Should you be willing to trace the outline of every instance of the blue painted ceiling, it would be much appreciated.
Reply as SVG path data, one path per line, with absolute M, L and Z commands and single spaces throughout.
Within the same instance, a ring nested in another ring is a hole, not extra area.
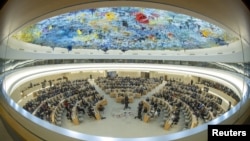
M 200 19 L 186 15 L 164 10 L 136 7 L 108 7 L 110 8 L 87 9 L 66 13 L 46 19 L 32 25 L 26 27 L 14 34 L 13 38 L 26 42 L 43 46 L 48 46 L 52 48 L 66 48 L 70 51 L 73 49 L 93 49 L 102 50 L 105 52 L 109 50 L 120 50 L 124 52 L 128 50 L 176 50 L 199 49 L 217 47 L 222 47 L 240 39 L 230 34 L 225 30 L 215 25 Z

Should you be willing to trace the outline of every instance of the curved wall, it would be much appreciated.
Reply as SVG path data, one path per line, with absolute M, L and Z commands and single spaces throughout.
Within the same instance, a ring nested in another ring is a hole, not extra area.
M 6 78 L 11 76 L 13 71 L 18 73 L 18 66 L 10 66 L 11 70 L 7 69 L 8 61 L 16 61 L 26 59 L 79 59 L 79 61 L 86 59 L 136 59 L 141 61 L 146 60 L 160 60 L 165 61 L 172 60 L 176 61 L 213 62 L 226 62 L 233 65 L 243 65 L 243 72 L 246 73 L 245 69 L 249 69 L 248 63 L 250 62 L 250 13 L 241 1 L 229 0 L 225 1 L 211 0 L 189 0 L 187 3 L 182 0 L 148 0 L 143 2 L 135 0 L 127 1 L 107 1 L 91 0 L 87 1 L 77 0 L 72 1 L 64 0 L 57 1 L 55 0 L 22 0 L 22 2 L 14 1 L 9 0 L 0 11 L 0 70 L 2 70 L 0 78 L 1 87 L 0 104 L 0 110 L 1 116 L 13 130 L 14 130 L 23 138 L 27 140 L 79 140 L 83 139 L 92 140 L 128 140 L 106 137 L 98 137 L 82 134 L 55 126 L 32 116 L 12 100 L 6 92 L 11 92 L 10 83 L 6 83 Z M 210 50 L 207 52 L 189 52 L 185 53 L 181 52 L 171 52 L 168 54 L 159 54 L 151 55 L 147 53 L 142 55 L 129 54 L 125 55 L 118 53 L 114 56 L 101 53 L 97 55 L 81 53 L 80 55 L 73 52 L 69 53 L 59 50 L 60 54 L 54 54 L 50 53 L 46 50 L 39 54 L 33 53 L 28 53 L 23 51 L 10 48 L 9 46 L 18 48 L 18 46 L 26 46 L 11 41 L 10 37 L 15 32 L 27 25 L 38 20 L 67 11 L 85 7 L 91 7 L 114 6 L 114 5 L 155 7 L 156 8 L 167 9 L 186 14 L 192 14 L 196 17 L 206 20 L 229 30 L 241 38 L 241 42 L 235 46 L 234 50 L 223 50 L 217 51 Z M 240 74 L 218 70 L 220 73 L 217 77 L 223 77 L 223 79 L 231 78 L 234 76 L 241 78 L 235 86 L 242 95 L 241 100 L 236 106 L 219 118 L 208 123 L 209 124 L 242 124 L 247 117 L 250 105 L 250 94 L 249 90 L 250 86 L 250 82 L 249 78 L 245 77 Z M 171 140 L 175 139 L 184 141 L 200 139 L 207 140 L 207 123 L 196 128 L 166 136 L 143 138 L 139 138 L 145 140 L 152 140 L 156 139 L 163 140 Z M 198 69 L 210 70 L 210 68 L 203 67 Z M 157 64 L 145 68 L 157 67 Z M 228 85 L 232 86 L 231 80 L 229 80 Z M 17 83 L 12 86 L 20 85 Z M 16 60 L 7 60 L 9 59 L 18 59 Z M 136 138 L 129 140 L 138 140 Z M 227 73 L 230 75 L 223 75 Z M 21 73 L 20 78 L 23 76 Z M 37 124 L 39 122 L 41 126 Z
M 5 111 L 16 121 L 26 130 L 27 130 L 34 136 L 41 139 L 48 140 L 56 140 L 54 139 L 67 140 L 71 139 L 80 140 L 101 140 L 105 139 L 120 140 L 150 140 L 154 139 L 161 140 L 178 140 L 182 141 L 189 140 L 194 140 L 198 138 L 203 140 L 207 140 L 207 124 L 237 124 L 242 123 L 248 115 L 246 112 L 249 105 L 249 91 L 246 82 L 242 76 L 228 72 L 220 70 L 199 68 L 199 67 L 180 66 L 170 65 L 159 65 L 149 64 L 150 65 L 141 64 L 76 64 L 72 65 L 68 64 L 66 65 L 42 66 L 34 68 L 27 68 L 21 69 L 10 74 L 6 75 L 2 82 L 3 93 L 2 97 L 2 106 Z M 124 138 L 101 137 L 90 135 L 88 135 L 68 130 L 51 124 L 47 122 L 41 120 L 31 115 L 31 114 L 24 110 L 13 101 L 8 94 L 10 94 L 21 84 L 44 75 L 80 71 L 84 70 L 90 71 L 93 70 L 133 70 L 154 71 L 170 73 L 169 72 L 181 73 L 200 77 L 217 81 L 231 88 L 235 88 L 234 91 L 238 94 L 240 94 L 241 100 L 237 105 L 223 115 L 205 124 L 199 126 L 195 128 L 171 134 L 154 137 L 136 138 L 128 139 Z

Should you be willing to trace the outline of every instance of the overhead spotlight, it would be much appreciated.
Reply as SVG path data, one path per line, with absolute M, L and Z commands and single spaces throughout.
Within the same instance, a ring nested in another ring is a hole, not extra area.
M 72 51 L 72 46 L 70 45 L 68 46 L 67 47 L 68 51 Z
M 56 46 L 51 46 L 51 47 L 54 52 L 55 47 Z
M 125 48 L 122 48 L 121 51 L 123 52 L 125 52 L 129 49 Z
M 106 47 L 104 47 L 100 50 L 102 50 L 106 53 L 108 50 L 108 48 Z

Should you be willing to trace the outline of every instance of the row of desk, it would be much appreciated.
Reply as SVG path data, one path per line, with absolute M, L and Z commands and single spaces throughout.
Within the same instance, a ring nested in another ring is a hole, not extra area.
M 172 108 L 171 104 L 170 106 L 168 102 L 159 98 L 152 97 L 154 98 L 152 99 L 158 99 L 158 101 L 161 101 L 164 107 L 165 105 L 167 110 L 168 108 L 170 113 L 172 112 Z M 169 129 L 172 123 L 172 120 L 166 120 L 163 126 L 164 126 L 164 129 L 167 130 Z M 148 110 L 148 112 L 150 112 L 151 106 L 148 102 L 144 100 L 143 103 L 143 108 L 149 109 Z M 151 118 L 149 114 L 148 116 L 148 113 L 145 113 L 143 117 L 143 121 L 147 123 L 149 122 Z
M 99 101 L 94 105 L 94 111 L 96 119 L 96 120 L 100 120 L 101 118 L 101 117 L 100 113 L 98 109 L 100 106 L 100 105 L 104 106 L 107 105 L 108 101 L 107 103 L 107 99 L 103 99 Z M 79 102 L 76 102 L 72 110 L 72 116 L 71 114 L 73 124 L 78 125 L 80 124 L 77 110 L 77 105 L 82 101 L 77 101 Z
M 190 109 L 187 109 L 187 112 L 190 112 L 191 120 L 190 128 L 193 128 L 197 126 L 198 125 L 198 121 L 196 117 Z M 163 107 L 164 105 L 166 109 L 169 109 L 166 111 L 170 112 L 170 117 L 171 117 L 173 109 L 173 107 L 166 101 L 162 99 L 154 97 L 156 100 L 157 98 L 159 102 L 160 100 L 163 104 Z M 166 131 L 167 130 L 170 128 L 173 122 L 171 118 L 169 118 L 164 122 L 163 127 Z M 144 100 L 143 103 L 143 108 L 147 108 L 148 110 L 148 112 L 151 108 L 150 102 L 149 104 L 148 102 Z M 146 113 L 145 113 L 143 117 L 143 121 L 147 123 L 149 122 L 151 117 Z M 181 102 L 185 104 L 185 103 L 181 101 L 178 98 L 177 101 Z M 184 105 L 188 107 L 190 106 L 186 105 Z

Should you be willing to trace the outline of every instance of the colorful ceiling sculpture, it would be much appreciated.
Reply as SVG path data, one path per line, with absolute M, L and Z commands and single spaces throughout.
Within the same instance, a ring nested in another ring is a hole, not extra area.
M 52 48 L 67 48 L 69 51 L 73 49 L 100 49 L 104 51 L 113 50 L 120 50 L 124 52 L 128 50 L 173 50 L 209 48 L 227 45 L 239 39 L 238 38 L 230 34 L 222 28 L 202 20 L 186 15 L 163 10 L 137 7 L 114 7 L 110 8 L 86 9 L 67 13 L 46 19 L 22 29 L 22 30 L 16 33 L 13 37 L 19 40 L 26 42 L 43 46 L 48 46 Z

